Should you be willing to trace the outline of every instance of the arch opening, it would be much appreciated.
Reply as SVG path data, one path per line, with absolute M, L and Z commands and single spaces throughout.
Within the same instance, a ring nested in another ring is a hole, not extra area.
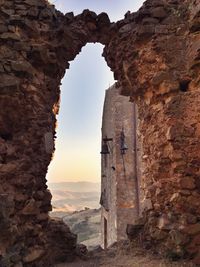
M 55 145 L 56 149 L 52 160 L 48 169 L 47 178 L 49 188 L 52 194 L 52 203 L 53 211 L 50 213 L 52 217 L 58 217 L 63 219 L 66 224 L 70 226 L 72 232 L 78 234 L 78 242 L 83 242 L 87 245 L 100 245 L 100 207 L 99 203 L 101 186 L 101 158 L 100 154 L 101 142 L 101 127 L 102 113 L 105 91 L 114 81 L 113 75 L 107 66 L 105 60 L 101 56 L 103 52 L 103 45 L 97 44 L 88 44 L 83 48 L 81 52 L 71 64 L 62 81 L 60 101 L 60 109 L 57 118 L 57 124 Z

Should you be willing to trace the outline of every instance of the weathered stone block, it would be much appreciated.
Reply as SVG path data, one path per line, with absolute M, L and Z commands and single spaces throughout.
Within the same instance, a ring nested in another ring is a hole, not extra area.
M 172 229 L 173 225 L 171 221 L 169 219 L 167 215 L 162 215 L 158 220 L 158 228 L 162 230 L 168 230 Z
M 143 25 L 139 27 L 138 30 L 137 34 L 139 37 L 150 36 L 154 34 L 155 32 L 155 26 L 153 25 Z
M 200 223 L 196 223 L 198 224 L 193 224 L 183 227 L 181 230 L 183 233 L 193 235 L 200 233 Z
M 22 209 L 22 214 L 25 215 L 35 215 L 39 213 L 39 207 L 41 203 L 42 202 L 38 202 L 33 199 L 31 199 L 25 206 L 23 210 Z
M 163 18 L 167 17 L 168 14 L 167 14 L 166 10 L 162 7 L 157 7 L 151 10 L 151 15 L 155 18 L 163 19 Z
M 35 0 L 25 0 L 24 2 L 29 5 L 32 6 L 42 7 L 46 6 L 46 5 L 45 1 Z
M 174 243 L 178 246 L 179 245 L 184 245 L 188 243 L 190 239 L 189 240 L 188 236 L 175 229 L 174 229 L 169 232 L 169 237 L 171 240 L 173 245 Z
M 8 29 L 6 25 L 2 24 L 0 24 L 0 33 L 4 33 L 8 31 Z
M 23 258 L 23 261 L 26 263 L 30 263 L 40 259 L 44 254 L 45 252 L 43 249 L 35 247 L 36 248 L 31 248 L 29 253 Z
M 128 24 L 124 26 L 119 29 L 120 34 L 121 33 L 125 33 L 129 32 L 133 29 L 133 25 L 132 24 Z
M 197 186 L 195 186 L 195 182 L 193 178 L 191 177 L 185 177 L 181 178 L 179 182 L 181 187 L 181 188 L 186 189 L 193 189 Z
M 46 133 L 44 139 L 45 137 L 45 147 L 46 151 L 48 154 L 52 154 L 54 150 L 54 141 L 53 134 L 51 132 L 47 132 L 49 133 Z
M 32 17 L 37 18 L 39 14 L 39 9 L 36 7 L 32 7 L 27 11 L 27 15 Z
M 150 232 L 151 238 L 152 238 L 158 241 L 158 240 L 162 240 L 167 238 L 168 234 L 166 231 L 158 229 L 152 227 L 150 230 Z
M 0 36 L 0 39 L 9 40 L 19 41 L 20 40 L 20 36 L 18 34 L 9 32 L 4 32 L 6 33 L 2 33 Z
M 18 60 L 20 61 L 12 61 L 11 64 L 11 69 L 12 67 L 13 71 L 20 72 L 24 72 L 30 74 L 28 75 L 32 75 L 33 71 L 33 69 L 31 65 L 31 64 L 26 61 L 22 61 Z

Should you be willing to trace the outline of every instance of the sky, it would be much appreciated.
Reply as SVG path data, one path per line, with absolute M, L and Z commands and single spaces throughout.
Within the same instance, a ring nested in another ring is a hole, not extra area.
M 47 178 L 48 182 L 81 181 L 100 182 L 100 171 L 101 129 L 101 122 L 105 91 L 110 86 L 114 83 L 113 75 L 102 56 L 103 49 L 103 45 L 99 44 L 87 44 L 73 62 L 70 62 L 70 69 L 66 71 L 65 77 L 63 78 L 61 88 L 61 102 L 59 115 L 57 117 L 58 122 L 56 144 L 56 150 L 52 161 L 48 169 Z M 107 12 L 112 22 L 116 21 L 124 18 L 124 14 L 128 11 L 137 11 L 142 4 L 144 0 L 51 0 L 50 2 L 54 4 L 56 8 L 64 13 L 73 11 L 75 15 L 80 13 L 85 9 L 90 9 L 98 14 L 102 12 Z

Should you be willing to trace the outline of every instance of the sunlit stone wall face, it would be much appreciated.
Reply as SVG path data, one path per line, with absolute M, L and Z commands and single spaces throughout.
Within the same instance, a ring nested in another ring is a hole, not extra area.
M 162 0 L 148 0 L 139 12 L 132 14 L 127 13 L 124 20 L 111 24 L 107 15 L 103 13 L 98 16 L 92 12 L 86 11 L 75 17 L 70 13 L 64 15 L 44 0 L 0 0 L 0 135 L 0 216 L 1 220 L 0 249 L 2 266 L 16 266 L 19 262 L 25 266 L 48 266 L 57 260 L 72 259 L 75 253 L 76 238 L 62 222 L 51 221 L 48 216 L 48 212 L 51 208 L 51 195 L 47 189 L 45 177 L 54 149 L 53 141 L 55 132 L 55 114 L 58 109 L 60 81 L 69 65 L 69 61 L 73 60 L 87 42 L 99 42 L 105 45 L 104 55 L 107 62 L 123 89 L 123 93 L 136 100 L 141 118 L 140 130 L 143 143 L 143 185 L 146 191 L 146 196 L 152 203 L 152 209 L 145 214 L 144 239 L 152 240 L 169 253 L 192 255 L 199 263 L 199 239 L 200 229 L 198 204 L 199 198 L 199 114 L 198 110 L 199 91 L 200 6 L 198 0 Z
M 102 214 L 101 219 L 101 225 L 102 247 L 110 246 L 117 241 L 127 239 L 126 230 L 127 224 L 133 224 L 138 217 L 139 212 L 138 201 L 138 186 L 136 168 L 136 142 L 135 138 L 136 132 L 136 123 L 135 104 L 130 102 L 128 97 L 122 96 L 120 93 L 120 89 L 114 85 L 106 91 L 104 104 L 102 126 L 102 149 L 104 149 L 103 145 L 107 144 L 109 154 L 102 154 L 101 159 L 102 168 L 101 173 L 101 210 Z M 122 132 L 124 135 L 124 141 L 122 142 L 121 138 Z M 107 142 L 104 142 L 105 138 L 113 139 Z M 107 219 L 107 226 L 106 228 L 105 221 Z M 123 151 L 123 147 L 128 149 Z

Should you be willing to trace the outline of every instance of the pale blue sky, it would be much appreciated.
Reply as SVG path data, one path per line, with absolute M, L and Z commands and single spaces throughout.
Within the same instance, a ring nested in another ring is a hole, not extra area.
M 96 12 L 98 14 L 102 12 L 106 12 L 108 13 L 111 20 L 111 21 L 115 21 L 119 20 L 123 18 L 125 13 L 129 10 L 133 12 L 138 10 L 141 6 L 144 1 L 140 0 L 50 0 L 51 4 L 52 2 L 56 7 L 58 9 L 65 13 L 73 11 L 75 15 L 80 14 L 85 9 L 89 9 Z
M 81 181 L 85 180 L 89 181 L 100 182 L 100 160 L 101 120 L 105 90 L 114 83 L 113 75 L 102 56 L 103 48 L 102 44 L 87 44 L 73 62 L 70 62 L 70 68 L 66 73 L 61 85 L 61 106 L 59 116 L 57 117 L 58 121 L 57 137 L 56 146 L 56 150 L 53 161 L 51 162 L 47 176 L 48 182 L 63 181 Z M 73 11 L 75 14 L 79 14 L 85 9 L 89 9 L 97 13 L 107 12 L 112 21 L 116 21 L 123 18 L 125 13 L 129 10 L 136 11 L 142 4 L 143 0 L 95 0 L 52 0 L 56 7 L 64 13 Z

